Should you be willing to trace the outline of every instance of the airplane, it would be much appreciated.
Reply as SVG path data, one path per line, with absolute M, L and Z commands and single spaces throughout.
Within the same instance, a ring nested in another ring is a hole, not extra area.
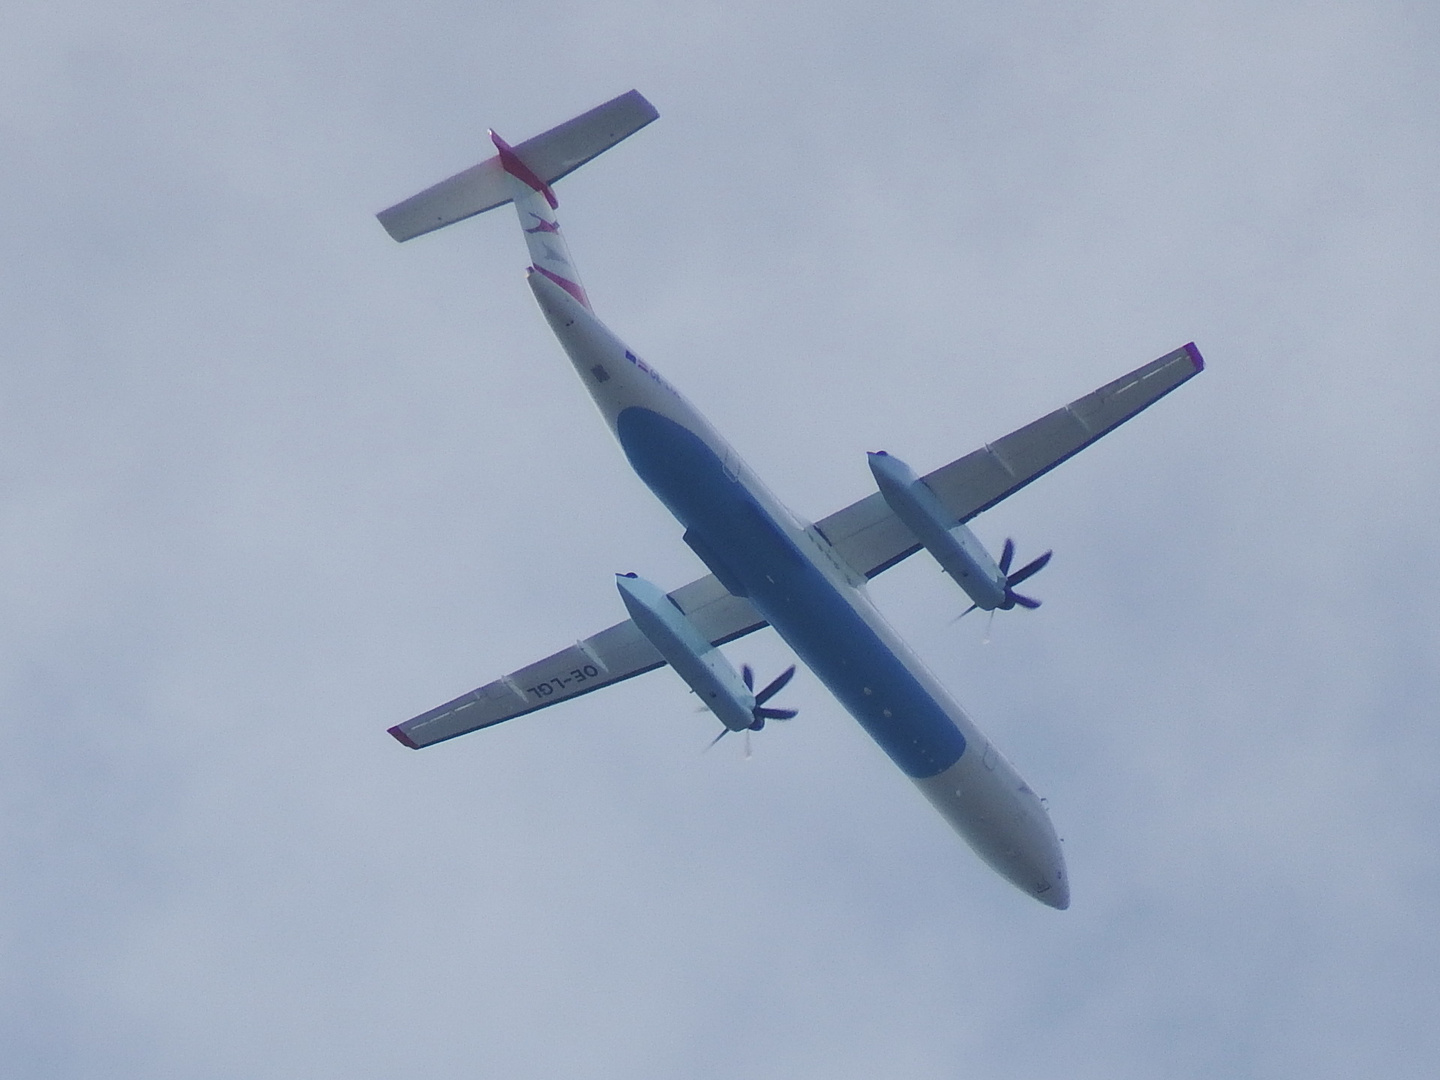
M 768 704 L 794 673 L 794 665 L 757 692 L 749 665 L 738 672 L 718 647 L 770 625 L 987 865 L 1017 887 L 1055 910 L 1068 908 L 1071 892 L 1061 845 L 1045 805 L 878 612 L 866 594 L 866 581 L 920 550 L 927 549 L 980 609 L 1039 606 L 1013 588 L 1045 565 L 1049 552 L 1012 574 L 1010 540 L 997 562 L 965 524 L 1152 404 L 1203 369 L 1203 359 L 1192 342 L 923 477 L 889 453 L 869 456 L 878 490 L 815 523 L 790 512 L 671 384 L 596 318 L 556 218 L 555 182 L 658 118 L 650 102 L 633 90 L 513 147 L 491 131 L 496 155 L 376 215 L 392 237 L 402 242 L 509 203 L 515 207 L 531 261 L 526 278 L 538 305 L 635 471 L 684 527 L 683 539 L 712 573 L 668 592 L 631 573 L 615 579 L 629 618 L 388 730 L 405 747 L 419 749 L 571 699 L 669 664 L 724 725 L 720 736 L 791 718 L 796 711 Z

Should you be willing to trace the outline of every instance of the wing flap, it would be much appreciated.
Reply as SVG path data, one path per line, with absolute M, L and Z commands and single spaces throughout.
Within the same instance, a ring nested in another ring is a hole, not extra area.
M 390 729 L 392 735 L 410 748 L 423 747 L 508 720 L 632 677 L 664 665 L 663 658 L 632 622 L 626 620 Z M 767 625 L 746 600 L 730 595 L 711 574 L 669 594 L 712 644 L 722 644 Z
M 918 550 L 921 546 L 911 531 L 894 515 L 878 491 L 815 523 L 814 527 L 832 546 L 836 553 L 865 578 L 873 577 Z
M 960 524 L 998 503 L 1154 403 L 1203 369 L 1203 360 L 1193 342 L 1131 372 L 1061 408 L 923 477 L 925 482 Z M 877 492 L 818 522 L 816 526 L 845 560 L 866 577 L 872 577 L 921 549 L 914 535 L 896 518 Z

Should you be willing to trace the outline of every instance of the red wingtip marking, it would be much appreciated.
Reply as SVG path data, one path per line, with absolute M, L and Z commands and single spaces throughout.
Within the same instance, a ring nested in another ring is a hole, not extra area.
M 400 726 L 396 726 L 388 729 L 388 733 L 405 746 L 411 749 L 419 749 L 420 747 L 404 732 Z
M 1194 342 L 1184 345 L 1185 350 L 1188 352 L 1197 372 L 1204 370 L 1205 366 L 1204 360 Z
M 503 168 L 509 173 L 544 195 L 552 209 L 558 208 L 558 202 L 550 187 L 522 161 L 509 144 L 491 129 L 490 137 L 498 152 Z

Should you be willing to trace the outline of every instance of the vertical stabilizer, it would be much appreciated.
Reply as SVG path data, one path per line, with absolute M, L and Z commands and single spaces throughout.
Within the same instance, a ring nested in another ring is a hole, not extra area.
M 499 135 L 491 130 L 490 136 L 499 153 L 498 157 L 511 191 L 511 197 L 524 233 L 533 269 L 562 288 L 587 309 L 592 308 L 580 280 L 554 212 L 558 203 L 548 183 L 531 169 Z

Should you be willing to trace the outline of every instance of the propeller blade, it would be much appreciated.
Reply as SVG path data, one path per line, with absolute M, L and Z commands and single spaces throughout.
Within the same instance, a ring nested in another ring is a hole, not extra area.
M 1006 581 L 1007 587 L 1019 584 L 1035 574 L 1045 567 L 1053 556 L 1053 551 L 1048 551 L 1013 574 L 1007 576 Z
M 1041 601 L 1012 592 L 1011 595 L 1015 602 L 1022 607 L 1033 610 L 1041 606 Z
M 748 664 L 744 664 L 741 669 L 742 679 L 747 690 L 753 690 L 754 681 L 753 670 Z
M 788 720 L 798 715 L 798 710 L 786 708 L 758 708 L 755 710 L 758 720 L 770 719 L 777 720 Z
M 1013 539 L 1007 538 L 1004 543 L 1001 556 L 998 565 L 1002 574 L 1007 574 L 1015 553 L 1015 545 Z
M 791 665 L 766 687 L 755 695 L 756 706 L 762 705 L 786 685 L 794 676 L 796 669 L 795 665 Z
M 952 624 L 957 622 L 966 615 L 975 610 L 980 606 L 977 604 L 973 604 L 949 622 Z
M 730 732 L 730 728 L 726 727 L 705 747 L 706 752 L 710 749 Z

